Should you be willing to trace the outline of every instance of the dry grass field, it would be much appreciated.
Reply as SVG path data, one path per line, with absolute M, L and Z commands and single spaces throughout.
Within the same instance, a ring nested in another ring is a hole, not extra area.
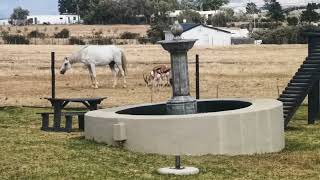
M 201 98 L 244 97 L 276 98 L 278 94 L 277 86 L 282 91 L 291 77 L 307 55 L 307 45 L 264 45 L 260 46 L 250 45 L 243 46 L 239 46 L 204 48 L 193 48 L 189 54 L 189 58 L 190 64 L 189 68 L 191 85 L 191 94 L 195 94 L 194 61 L 196 53 L 200 55 L 201 81 Z M 49 106 L 50 104 L 41 98 L 50 96 L 50 51 L 56 51 L 56 66 L 60 66 L 63 58 L 81 47 L 79 46 L 50 46 L 0 45 L 0 106 Z M 57 97 L 87 97 L 106 96 L 109 98 L 103 103 L 103 107 L 109 107 L 127 104 L 145 103 L 151 101 L 151 90 L 145 86 L 142 76 L 143 73 L 152 69 L 152 67 L 159 63 L 169 64 L 169 54 L 157 45 L 146 45 L 132 46 L 121 46 L 125 52 L 129 63 L 128 68 L 129 72 L 128 77 L 128 88 L 122 88 L 121 83 L 114 89 L 111 88 L 112 82 L 111 70 L 102 67 L 98 68 L 98 78 L 101 88 L 92 90 L 87 70 L 80 65 L 76 65 L 72 70 L 63 75 L 58 74 L 59 67 L 56 68 L 57 72 Z M 171 95 L 171 89 L 168 87 L 154 90 L 153 97 L 153 102 L 167 101 Z
M 30 25 L 28 26 L 17 26 L 13 27 L 9 26 L 0 26 L 0 31 L 5 30 L 3 31 L 8 31 L 13 34 L 15 34 L 20 31 L 24 34 L 28 34 L 30 32 L 34 30 L 38 30 L 50 36 L 51 36 L 60 31 L 64 28 L 66 28 L 70 30 L 71 36 L 92 36 L 92 31 L 96 31 L 96 32 L 101 30 L 103 32 L 103 36 L 111 36 L 116 37 L 120 35 L 122 33 L 126 31 L 134 33 L 138 33 L 142 36 L 146 35 L 147 30 L 149 29 L 149 25 Z

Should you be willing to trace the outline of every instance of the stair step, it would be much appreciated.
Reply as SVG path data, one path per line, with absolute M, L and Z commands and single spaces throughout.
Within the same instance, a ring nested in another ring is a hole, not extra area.
M 300 95 L 304 94 L 305 91 L 301 90 L 300 91 L 298 90 L 285 90 L 281 93 L 284 94 L 300 94 Z
M 288 91 L 286 90 L 291 91 L 289 90 L 296 91 L 305 92 L 309 89 L 306 87 L 301 87 L 293 86 L 289 86 L 285 88 L 285 91 Z
M 294 83 L 311 83 L 312 81 L 312 79 L 293 79 L 289 82 Z
M 309 60 L 320 60 L 320 56 L 310 56 L 306 58 Z
M 286 110 L 290 110 L 294 108 L 294 106 L 283 106 L 283 109 Z
M 297 75 L 315 75 L 313 74 L 319 72 L 316 70 L 312 71 L 308 71 L 300 70 L 300 69 L 294 74 Z
M 288 86 L 292 86 L 301 87 L 309 87 L 310 85 L 310 83 L 290 83 L 292 82 L 288 83 Z
M 319 70 L 319 68 L 308 68 L 302 67 L 304 68 L 300 68 L 299 67 L 298 72 L 315 72 Z
M 306 68 L 318 68 L 320 65 L 318 64 L 311 63 L 309 64 L 310 63 L 306 64 L 305 63 L 301 65 L 301 67 Z
M 290 106 L 294 107 L 298 104 L 295 102 L 283 102 L 283 105 L 286 106 Z
M 320 62 L 320 57 L 317 59 L 312 59 L 306 58 L 306 60 L 302 63 L 305 64 L 319 64 Z
M 320 56 L 320 53 L 319 52 L 311 51 L 308 56 L 312 56 L 310 57 L 316 56 Z
M 300 97 L 303 95 L 299 94 L 284 94 L 280 95 L 280 97 L 289 98 L 293 98 Z
M 311 79 L 312 77 L 312 75 L 304 75 L 298 74 L 300 75 L 296 75 L 292 78 L 295 79 Z
M 284 115 L 286 115 L 290 113 L 290 110 L 285 110 L 283 111 Z
M 277 99 L 283 102 L 283 103 L 288 102 L 296 102 L 299 100 L 295 98 L 279 97 L 281 98 L 279 98 Z

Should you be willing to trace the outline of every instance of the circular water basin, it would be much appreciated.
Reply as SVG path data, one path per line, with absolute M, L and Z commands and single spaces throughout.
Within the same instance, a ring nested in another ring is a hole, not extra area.
M 250 154 L 274 152 L 281 151 L 284 147 L 284 125 L 282 103 L 279 101 L 271 99 L 257 99 L 253 100 L 247 99 L 213 99 L 209 100 L 201 100 L 197 102 L 198 108 L 198 114 L 180 115 L 166 115 L 166 103 L 154 104 L 148 104 L 119 107 L 88 112 L 85 116 L 85 138 L 113 145 L 117 145 L 121 140 L 123 147 L 136 152 L 164 154 L 171 155 L 193 155 L 216 154 L 225 154 L 229 155 Z

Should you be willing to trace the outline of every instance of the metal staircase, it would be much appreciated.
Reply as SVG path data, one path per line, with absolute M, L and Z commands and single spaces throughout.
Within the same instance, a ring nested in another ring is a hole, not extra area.
M 309 41 L 308 53 L 309 55 L 303 63 L 290 81 L 287 86 L 279 97 L 278 100 L 283 102 L 283 109 L 285 124 L 285 128 L 293 116 L 308 94 L 309 99 L 308 103 L 309 109 L 308 111 L 309 115 L 308 114 L 309 123 L 313 123 L 319 111 L 319 79 L 320 71 L 320 33 L 308 33 Z

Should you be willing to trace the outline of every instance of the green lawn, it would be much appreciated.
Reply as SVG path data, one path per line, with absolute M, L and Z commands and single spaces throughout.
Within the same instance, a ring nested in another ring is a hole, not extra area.
M 193 179 L 304 179 L 320 179 L 320 125 L 307 125 L 306 116 L 306 108 L 305 106 L 300 109 L 295 118 L 290 124 L 290 128 L 286 132 L 286 146 L 285 150 L 279 153 L 249 156 L 215 156 L 209 155 L 197 157 L 182 156 L 183 165 L 191 165 L 200 168 L 200 174 L 195 176 L 182 177 L 168 176 L 160 176 L 154 171 L 158 168 L 174 164 L 174 157 L 149 154 L 135 153 L 113 147 L 103 144 L 99 144 L 85 140 L 80 132 L 70 133 L 50 133 L 40 131 L 40 116 L 34 113 L 44 111 L 44 109 L 8 107 L 0 108 L 0 179 L 77 179 Z

